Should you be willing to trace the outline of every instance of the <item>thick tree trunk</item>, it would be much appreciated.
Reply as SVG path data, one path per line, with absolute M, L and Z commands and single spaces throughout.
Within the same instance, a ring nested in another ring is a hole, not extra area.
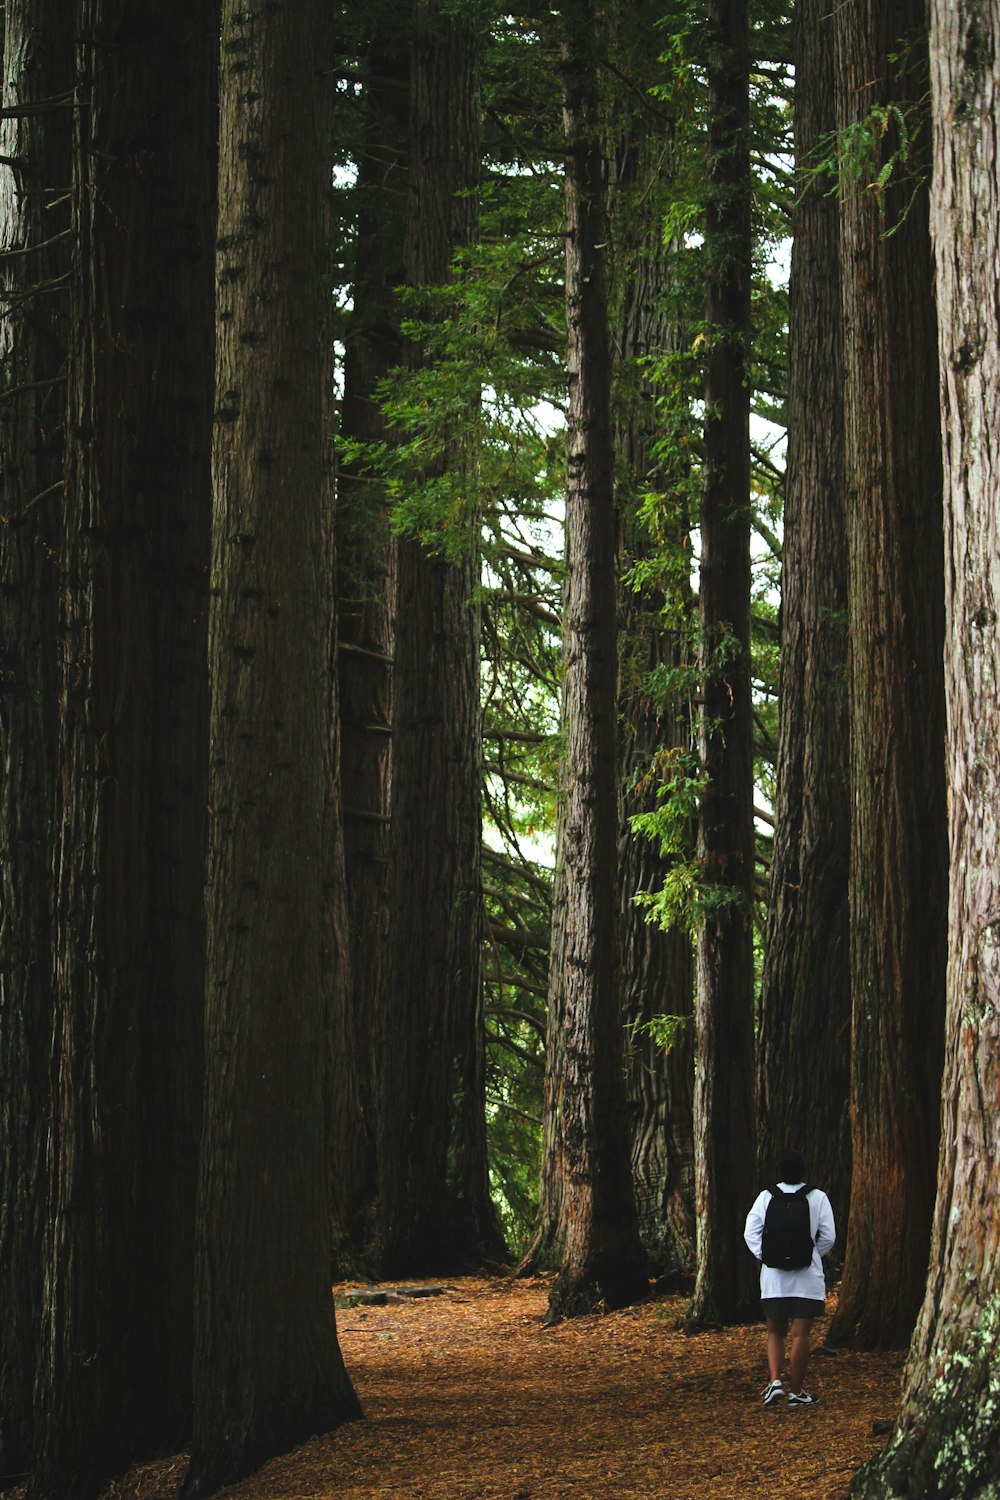
M 477 526 L 470 514 L 464 555 L 457 561 L 429 555 L 415 539 L 399 543 L 393 730 L 391 968 L 380 1060 L 379 1171 L 383 1273 L 397 1275 L 472 1266 L 503 1249 L 489 1193 L 485 1136 L 481 854 L 481 738 L 479 692 L 479 612 L 472 599 L 479 579 Z M 411 141 L 410 212 L 406 250 L 408 285 L 446 285 L 454 251 L 472 240 L 479 166 L 478 43 L 472 23 L 440 4 L 417 0 L 411 70 Z M 447 463 L 454 470 L 463 464 L 461 434 L 456 432 Z
M 371 478 L 344 461 L 337 475 L 338 614 L 341 762 L 353 998 L 341 1057 L 345 1066 L 335 1097 L 334 1242 L 343 1263 L 372 1254 L 377 1225 L 376 1080 L 382 1044 L 378 1025 L 386 1010 L 390 838 L 389 830 L 392 723 L 392 659 L 395 643 L 396 543 L 389 530 L 388 499 Z M 396 290 L 404 281 L 409 95 L 409 40 L 391 6 L 382 6 L 365 61 L 365 115 L 357 184 L 357 237 L 351 322 L 346 340 L 341 432 L 345 440 L 378 441 L 387 436 L 377 394 L 380 381 L 405 360 Z
M 1000 1354 L 1000 1219 L 996 1211 L 996 1165 L 1000 1155 L 1000 949 L 997 942 L 1000 878 L 997 862 L 1000 758 L 997 705 L 1000 694 L 1000 521 L 996 501 L 1000 472 L 994 438 L 1000 427 L 1000 350 L 994 300 L 1000 275 L 1000 176 L 997 143 L 1000 14 L 984 0 L 938 0 L 932 5 L 931 40 L 934 151 L 933 230 L 935 251 L 944 455 L 947 747 L 951 867 L 944 1092 L 936 1204 L 927 1288 L 906 1368 L 900 1417 L 886 1451 L 856 1477 L 851 1496 L 898 1500 L 934 1495 L 942 1500 L 988 1500 L 1000 1491 L 1000 1406 L 996 1397 Z
M 867 1347 L 898 1345 L 909 1339 L 924 1290 L 934 1194 L 942 1062 L 948 865 L 942 744 L 944 738 L 941 474 L 935 322 L 926 188 L 909 203 L 912 187 L 905 181 L 888 193 L 883 220 L 875 194 L 859 183 L 846 189 L 842 206 L 846 438 L 848 507 L 852 833 L 851 866 L 852 1074 L 852 1208 L 840 1301 L 829 1337 Z M 926 91 L 926 26 L 923 0 L 862 1 L 838 10 L 838 125 L 844 129 L 879 103 L 917 101 Z M 895 127 L 890 123 L 879 149 L 892 147 Z
M 0 969 L 0 1247 L 0 1475 L 26 1473 L 32 1446 L 32 1398 L 41 1321 L 45 1141 L 49 1122 L 48 1068 L 52 1033 L 52 888 L 58 687 L 56 542 L 62 498 L 67 333 L 68 207 L 70 176 L 71 111 L 66 103 L 47 112 L 5 119 L 0 127 L 0 154 L 17 165 L 0 165 L 0 247 L 17 252 L 3 263 L 0 348 L 0 474 L 3 490 L 0 524 L 0 901 L 3 953 Z M 71 40 L 59 0 L 6 0 L 2 104 L 9 111 L 68 94 L 71 87 Z
M 211 816 L 207 889 L 206 1095 L 198 1213 L 194 1447 L 186 1493 L 204 1495 L 287 1447 L 359 1414 L 338 1346 L 330 1284 L 325 1164 L 324 1049 L 331 989 L 327 850 L 331 750 L 337 734 L 329 713 L 331 572 L 325 537 L 329 490 L 329 302 L 324 288 L 329 152 L 328 10 L 322 6 L 251 11 L 231 0 L 223 8 L 220 126 L 215 493 L 209 656 L 211 691 Z
M 706 221 L 709 346 L 705 391 L 704 483 L 701 518 L 700 615 L 704 682 L 701 718 L 701 752 L 707 783 L 699 815 L 698 850 L 707 903 L 698 931 L 695 1120 L 696 1285 L 690 1316 L 692 1325 L 749 1316 L 757 1307 L 754 1267 L 742 1241 L 743 1222 L 754 1175 L 752 879 L 753 875 L 753 760 L 749 646 L 750 616 L 749 486 L 750 476 L 748 359 L 751 261 L 747 10 L 745 0 L 713 0 L 709 7 L 710 177 Z
M 847 566 L 843 454 L 842 341 L 838 199 L 820 182 L 802 193 L 794 210 L 790 298 L 789 439 L 784 508 L 780 714 L 775 831 L 761 993 L 758 1053 L 758 1182 L 773 1181 L 779 1152 L 795 1146 L 805 1152 L 810 1180 L 823 1184 L 833 1201 L 842 1247 L 846 1232 L 851 1170 L 849 1092 L 851 1010 L 849 961 L 848 876 L 850 841 L 849 736 L 847 705 Z M 795 151 L 800 173 L 811 167 L 818 144 L 834 127 L 834 21 L 826 0 L 801 0 L 795 14 Z
M 566 286 L 569 392 L 566 522 L 568 579 L 564 615 L 564 803 L 558 831 L 556 892 L 554 898 L 541 1203 L 535 1254 L 561 1254 L 560 1274 L 550 1296 L 550 1318 L 588 1311 L 599 1301 L 618 1307 L 644 1294 L 646 1283 L 631 1177 L 625 1109 L 620 998 L 618 991 L 617 914 L 616 531 L 612 489 L 611 371 L 605 267 L 606 225 L 597 91 L 595 14 L 590 0 L 569 0 L 562 6 L 564 113 L 568 149 L 566 173 Z
M 631 830 L 630 817 L 657 807 L 657 757 L 665 751 L 691 749 L 691 710 L 674 696 L 664 703 L 649 680 L 683 666 L 687 647 L 682 630 L 665 625 L 663 595 L 654 588 L 619 587 L 618 626 L 621 817 L 618 842 L 621 1007 L 626 1037 L 626 1082 L 632 1171 L 640 1235 L 649 1269 L 656 1273 L 690 1273 L 694 1267 L 693 1154 L 693 952 L 688 932 L 659 928 L 635 902 L 636 892 L 660 889 L 669 868 L 652 840 Z M 660 127 L 654 131 L 644 103 L 618 98 L 610 119 L 609 219 L 614 258 L 611 266 L 612 342 L 617 362 L 613 433 L 622 571 L 651 556 L 655 544 L 638 510 L 652 490 L 664 494 L 664 512 L 675 509 L 677 477 L 657 452 L 664 435 L 659 401 L 665 391 L 646 363 L 677 348 L 677 322 L 670 312 L 674 247 L 663 243 L 664 196 L 669 186 Z M 632 76 L 654 82 L 655 32 L 638 26 L 631 7 L 619 21 L 620 60 Z M 673 1045 L 665 1051 L 645 1029 L 655 1015 L 681 1017 Z M 657 518 L 658 544 L 671 546 L 666 515 Z M 687 551 L 689 528 L 680 520 L 673 544 Z M 686 579 L 680 613 L 694 607 Z
M 654 844 L 623 827 L 619 845 L 619 885 L 622 926 L 622 1010 L 626 1035 L 626 1085 L 632 1173 L 640 1237 L 649 1270 L 656 1274 L 691 1275 L 695 1262 L 693 1102 L 694 1069 L 693 958 L 690 938 L 682 931 L 662 930 L 648 922 L 634 905 L 635 892 L 662 886 L 665 870 Z M 666 744 L 677 743 L 678 722 L 668 723 L 651 706 L 633 699 L 628 705 L 627 731 L 634 736 L 622 762 L 627 784 L 638 774 L 649 776 L 649 755 Z M 674 1040 L 666 1051 L 644 1027 L 655 1017 L 665 1014 L 679 1018 Z M 676 665 L 676 657 L 661 636 L 659 646 L 650 638 L 646 667 Z M 625 792 L 625 817 L 652 807 L 651 798 Z
M 74 21 L 77 50 L 67 468 L 61 502 L 62 661 L 55 933 L 54 1114 L 49 1144 L 45 1281 L 32 1495 L 49 1499 L 92 1496 L 109 1473 L 133 1456 L 182 1439 L 189 1430 L 194 1184 L 200 1096 L 206 747 L 205 630 L 210 492 L 210 453 L 214 34 L 210 16 L 195 2 L 148 4 L 140 20 L 119 0 L 84 0 Z

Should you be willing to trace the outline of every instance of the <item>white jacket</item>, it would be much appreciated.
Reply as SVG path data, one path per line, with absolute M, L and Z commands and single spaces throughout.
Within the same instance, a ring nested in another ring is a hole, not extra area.
M 761 1264 L 760 1283 L 760 1298 L 801 1297 L 822 1301 L 826 1291 L 822 1257 L 832 1249 L 836 1239 L 835 1221 L 829 1199 L 822 1189 L 812 1187 L 807 1196 L 810 1214 L 810 1227 L 814 1245 L 811 1265 L 801 1269 L 786 1271 Z M 768 1187 L 759 1194 L 747 1216 L 744 1237 L 750 1252 L 760 1261 L 765 1216 L 772 1194 Z M 793 1192 L 803 1185 L 780 1182 L 778 1186 L 785 1192 Z

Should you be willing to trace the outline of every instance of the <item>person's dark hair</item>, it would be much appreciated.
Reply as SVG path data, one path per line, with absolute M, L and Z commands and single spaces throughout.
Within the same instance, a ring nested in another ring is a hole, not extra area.
M 779 1162 L 779 1180 L 788 1183 L 798 1183 L 805 1180 L 805 1156 L 800 1150 L 786 1150 L 781 1154 Z

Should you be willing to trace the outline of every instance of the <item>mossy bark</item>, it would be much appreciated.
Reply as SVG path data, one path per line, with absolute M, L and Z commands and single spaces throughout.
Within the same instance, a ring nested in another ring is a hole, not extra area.
M 937 0 L 932 6 L 931 44 L 935 188 L 932 205 L 938 315 L 945 478 L 945 552 L 947 755 L 951 865 L 944 1086 L 936 1205 L 926 1291 L 906 1367 L 899 1421 L 885 1452 L 860 1472 L 850 1494 L 859 1500 L 914 1500 L 931 1494 L 943 1500 L 995 1500 L 1000 1491 L 1000 1219 L 996 1211 L 996 1165 L 1000 1157 L 1000 883 L 996 854 L 1000 827 L 1000 742 L 996 706 L 1000 692 L 1000 529 L 996 500 L 1000 471 L 994 436 L 1000 428 L 1000 341 L 995 314 L 996 285 L 1000 279 L 1000 191 L 997 64 L 1000 38 L 996 9 L 977 0 Z

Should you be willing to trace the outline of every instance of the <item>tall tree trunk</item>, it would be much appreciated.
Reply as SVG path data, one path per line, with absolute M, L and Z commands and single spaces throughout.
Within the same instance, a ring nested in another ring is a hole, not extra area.
M 109 1473 L 134 1456 L 183 1439 L 189 1429 L 194 1186 L 200 1098 L 206 743 L 204 652 L 209 531 L 212 265 L 214 27 L 196 0 L 146 5 L 139 21 L 124 0 L 82 0 L 74 22 L 78 42 L 72 199 L 73 243 L 66 484 L 61 503 L 62 657 L 55 959 L 54 1113 L 49 1148 L 45 1285 L 32 1495 L 47 1499 L 93 1496 Z
M 393 730 L 391 964 L 380 1064 L 379 1171 L 383 1272 L 394 1275 L 472 1266 L 503 1248 L 489 1193 L 485 1128 L 481 854 L 481 739 L 479 692 L 479 611 L 472 599 L 479 580 L 477 525 L 472 514 L 461 560 L 428 554 L 416 539 L 399 542 Z M 447 285 L 454 251 L 473 240 L 479 161 L 478 42 L 473 23 L 434 0 L 416 0 L 411 65 L 411 173 L 406 265 L 409 286 Z M 442 466 L 462 471 L 462 434 L 457 432 Z
M 941 469 L 935 322 L 927 191 L 902 182 L 888 193 L 883 219 L 875 195 L 858 184 L 843 197 L 841 263 L 843 270 L 848 519 L 852 813 L 851 881 L 852 1061 L 852 1206 L 841 1294 L 829 1337 L 867 1347 L 898 1345 L 908 1340 L 923 1295 L 934 1197 L 942 1060 L 948 866 L 942 744 L 944 739 Z M 924 0 L 862 1 L 838 10 L 838 125 L 844 129 L 883 102 L 913 108 L 926 92 L 927 39 Z M 879 141 L 883 153 L 895 142 L 892 123 Z M 926 167 L 919 155 L 908 164 L 913 173 Z
M 850 999 L 848 894 L 850 842 L 849 733 L 847 706 L 847 560 L 845 526 L 842 378 L 843 365 L 838 200 L 824 183 L 805 188 L 794 209 L 789 324 L 789 436 L 785 492 L 781 619 L 781 686 L 775 835 L 761 993 L 758 1053 L 759 1181 L 773 1180 L 778 1154 L 792 1146 L 804 1150 L 811 1179 L 825 1186 L 835 1206 L 841 1246 L 846 1232 L 850 1182 Z M 820 142 L 834 129 L 834 20 L 826 0 L 801 0 L 795 12 L 795 153 L 800 175 L 811 169 Z
M 662 888 L 668 866 L 652 840 L 631 830 L 630 817 L 658 806 L 658 756 L 675 748 L 691 750 L 691 715 L 676 695 L 665 702 L 650 681 L 684 665 L 688 645 L 682 629 L 665 624 L 663 594 L 655 587 L 619 587 L 618 624 L 621 817 L 618 841 L 621 1007 L 626 1036 L 626 1083 L 632 1171 L 640 1235 L 649 1268 L 656 1273 L 690 1272 L 694 1266 L 693 1155 L 693 952 L 688 932 L 659 928 L 635 902 L 636 892 Z M 676 320 L 671 311 L 675 246 L 663 243 L 664 198 L 669 186 L 660 119 L 650 118 L 651 102 L 618 96 L 609 115 L 609 221 L 613 256 L 609 289 L 616 384 L 613 431 L 622 572 L 662 548 L 689 546 L 686 517 L 672 527 L 666 516 L 676 508 L 676 475 L 658 451 L 664 438 L 661 409 L 664 386 L 648 365 L 678 347 Z M 652 88 L 662 75 L 653 70 L 656 32 L 629 7 L 618 18 L 618 62 L 630 75 Z M 653 1017 L 665 1013 L 681 1019 L 673 1043 L 666 1051 L 648 1031 Z M 662 493 L 664 514 L 653 525 L 638 514 L 651 491 Z M 680 614 L 694 606 L 686 579 Z
M 663 930 L 648 921 L 635 904 L 635 893 L 661 887 L 667 870 L 653 842 L 632 832 L 627 821 L 632 814 L 652 809 L 656 777 L 652 762 L 658 749 L 686 745 L 687 726 L 680 715 L 659 712 L 650 697 L 635 693 L 619 698 L 627 738 L 622 760 L 625 795 L 618 853 L 622 968 L 621 997 L 626 1037 L 626 1085 L 632 1173 L 640 1237 L 649 1269 L 658 1274 L 690 1274 L 695 1262 L 693 1098 L 694 1068 L 693 956 L 690 937 L 682 930 Z M 622 632 L 644 643 L 643 670 L 678 666 L 678 640 L 645 622 L 645 632 L 630 632 L 626 617 Z M 667 1014 L 679 1023 L 668 1048 L 648 1028 L 654 1017 Z
M 3 248 L 2 329 L 0 348 L 0 470 L 4 496 L 0 521 L 0 903 L 3 955 L 0 972 L 0 1259 L 0 1475 L 27 1472 L 32 1442 L 32 1398 L 41 1321 L 45 1141 L 49 1123 L 48 1061 L 52 1034 L 52 870 L 58 685 L 56 544 L 62 495 L 67 324 L 68 206 L 71 162 L 71 40 L 60 5 L 49 0 L 9 0 L 4 9 L 2 105 L 11 112 L 62 96 L 65 102 L 47 111 L 5 118 L 0 129 L 0 154 L 15 165 L 0 165 L 0 244 Z
M 754 857 L 752 709 L 750 688 L 749 407 L 748 360 L 751 262 L 747 0 L 713 0 L 709 7 L 709 179 L 705 238 L 709 281 L 707 311 L 709 348 L 705 389 L 704 483 L 701 517 L 700 618 L 703 660 L 701 752 L 707 784 L 700 811 L 697 849 L 708 900 L 698 931 L 695 1120 L 696 1287 L 690 1314 L 692 1325 L 747 1316 L 757 1305 L 754 1268 L 741 1239 L 747 1196 L 754 1179 L 752 878 Z
M 390 844 L 389 830 L 392 729 L 392 659 L 395 647 L 396 540 L 389 530 L 389 499 L 371 478 L 345 459 L 337 474 L 338 626 L 341 756 L 352 983 L 346 1075 L 339 1086 L 342 1100 L 355 1096 L 353 1109 L 341 1105 L 335 1134 L 334 1237 L 342 1262 L 375 1253 L 378 1205 L 376 1072 L 382 1050 L 380 1023 L 387 1008 Z M 409 137 L 409 38 L 394 6 L 379 7 L 365 61 L 365 103 L 356 192 L 357 224 L 352 313 L 345 348 L 341 434 L 347 441 L 378 442 L 387 436 L 378 396 L 380 382 L 406 359 L 396 289 L 403 283 Z
M 331 986 L 325 844 L 334 724 L 329 717 L 331 573 L 324 532 L 329 519 L 329 301 L 323 284 L 327 241 L 330 63 L 328 8 L 249 10 L 230 0 L 223 7 L 219 167 L 217 427 L 214 455 L 213 597 L 210 616 L 211 764 L 207 926 L 206 1097 L 198 1208 L 194 1446 L 186 1493 L 201 1495 L 247 1472 L 272 1454 L 359 1414 L 339 1350 L 330 1284 L 325 1167 L 324 1048 Z
M 548 1304 L 550 1318 L 587 1311 L 599 1301 L 618 1307 L 644 1294 L 646 1283 L 631 1176 L 625 1110 L 617 938 L 617 912 L 616 531 L 612 490 L 611 365 L 605 271 L 606 221 L 598 102 L 596 18 L 591 0 L 569 0 L 562 6 L 564 118 L 568 147 L 566 171 L 566 289 L 569 392 L 566 521 L 568 579 L 564 615 L 564 806 L 559 822 L 549 990 L 549 1015 L 540 1214 L 533 1255 L 560 1253 L 561 1267 Z
M 996 705 L 1000 694 L 1000 523 L 995 496 L 1000 482 L 995 436 L 1000 427 L 1000 347 L 994 304 L 1000 272 L 1000 176 L 997 141 L 1000 14 L 984 0 L 935 0 L 931 7 L 931 52 L 934 131 L 934 185 L 931 210 L 935 253 L 945 482 L 944 496 L 947 732 L 951 883 L 950 888 L 944 1093 L 936 1204 L 927 1286 L 904 1377 L 900 1419 L 885 1452 L 858 1474 L 851 1495 L 890 1500 L 931 1495 L 947 1500 L 988 1500 L 1000 1486 L 1000 1408 L 996 1397 L 1000 1354 L 1000 1219 L 996 1211 L 996 1164 L 1000 1156 L 1000 949 L 997 942 L 1000 878 L 997 864 L 1000 746 Z

